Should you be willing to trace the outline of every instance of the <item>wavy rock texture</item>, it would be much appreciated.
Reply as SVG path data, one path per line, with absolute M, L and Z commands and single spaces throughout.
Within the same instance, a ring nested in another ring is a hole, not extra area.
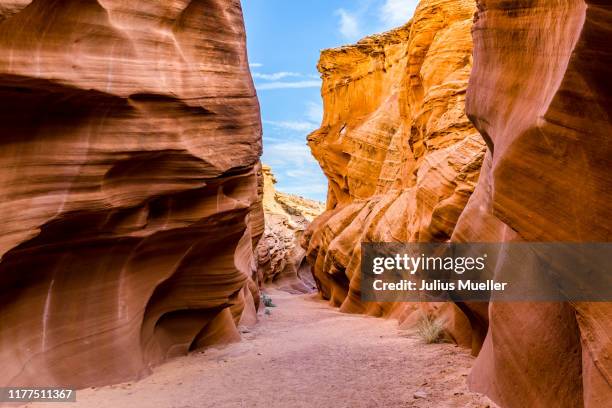
M 474 65 L 467 97 L 467 112 L 490 146 L 480 181 L 457 225 L 453 241 L 525 241 L 610 242 L 612 237 L 612 147 L 610 143 L 612 94 L 609 78 L 612 73 L 612 53 L 608 44 L 612 34 L 612 7 L 605 1 L 519 1 L 479 0 L 474 33 Z M 504 407 L 609 407 L 612 400 L 612 307 L 610 303 L 543 304 L 491 303 L 488 308 L 470 306 L 468 312 L 477 332 L 488 322 L 488 332 L 470 379 L 472 389 L 486 393 Z
M 67 384 L 82 387 L 139 378 L 164 359 L 212 344 L 239 338 L 235 325 L 252 323 L 259 296 L 251 277 L 255 267 L 253 248 L 263 231 L 263 217 L 257 179 L 261 134 L 258 104 L 248 67 L 241 8 L 238 0 L 194 0 L 131 2 L 112 0 L 38 0 L 34 2 L 2 0 L 0 4 L 0 213 L 0 358 L 2 365 L 1 385 Z
M 258 253 L 258 276 L 260 285 L 268 287 L 273 286 L 292 293 L 309 293 L 316 289 L 305 254 L 305 250 L 300 246 L 300 240 L 311 221 L 325 210 L 325 204 L 297 196 L 280 192 L 275 189 L 276 180 L 269 166 L 264 165 L 262 171 L 264 184 L 263 205 L 265 217 L 265 232 L 257 247 Z
M 343 311 L 398 316 L 408 324 L 417 318 L 410 313 L 418 307 L 429 313 L 445 315 L 449 323 L 449 330 L 457 342 L 468 345 L 472 342 L 468 322 L 454 305 L 433 305 L 363 304 L 360 300 L 360 242 L 365 241 L 447 241 L 452 234 L 455 224 L 474 189 L 485 152 L 485 143 L 464 114 L 465 96 L 471 64 L 472 41 L 470 32 L 475 8 L 470 0 L 427 0 L 420 3 L 411 22 L 395 30 L 363 39 L 354 45 L 323 51 L 319 65 L 323 80 L 324 119 L 321 128 L 309 136 L 309 145 L 329 180 L 328 211 L 314 221 L 303 240 L 320 292 Z

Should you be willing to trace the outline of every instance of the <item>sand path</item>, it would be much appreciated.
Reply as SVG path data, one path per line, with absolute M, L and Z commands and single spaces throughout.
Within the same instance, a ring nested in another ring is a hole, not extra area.
M 277 307 L 271 309 L 271 314 L 261 316 L 261 321 L 252 331 L 243 334 L 244 341 L 217 349 L 211 349 L 173 360 L 155 369 L 153 374 L 139 382 L 78 391 L 78 402 L 69 407 L 108 408 L 130 408 L 273 407 L 485 407 L 489 406 L 488 400 L 467 390 L 466 377 L 473 360 L 465 350 L 450 344 L 425 345 L 415 334 L 397 331 L 397 322 L 357 315 L 341 314 L 313 295 L 290 295 L 283 292 L 271 292 L 272 298 Z

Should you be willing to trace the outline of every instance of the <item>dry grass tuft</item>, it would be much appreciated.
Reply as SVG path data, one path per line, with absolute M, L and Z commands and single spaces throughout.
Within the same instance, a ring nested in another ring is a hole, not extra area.
M 448 342 L 448 338 L 444 329 L 444 322 L 439 319 L 436 319 L 428 315 L 424 314 L 417 323 L 417 332 L 419 336 L 424 342 L 428 344 L 439 343 L 443 343 Z

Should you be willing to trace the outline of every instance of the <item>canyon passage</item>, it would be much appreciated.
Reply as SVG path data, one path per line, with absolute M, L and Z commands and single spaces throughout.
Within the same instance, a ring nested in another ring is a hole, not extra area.
M 355 407 L 457 407 L 482 408 L 495 406 L 485 397 L 467 390 L 466 379 L 473 362 L 468 350 L 451 344 L 425 344 L 414 331 L 400 331 L 395 321 L 342 313 L 330 307 L 316 295 L 299 295 L 273 290 L 268 293 L 277 307 L 271 308 L 271 314 L 262 316 L 258 325 L 242 333 L 242 341 L 220 348 L 214 348 L 179 358 L 155 369 L 152 375 L 141 381 L 79 391 L 77 403 L 70 406 L 88 408 L 119 407 L 143 408 L 157 406 L 182 408 L 227 407 L 321 407 L 332 406 Z
M 612 6 L 604 0 L 421 0 L 410 18 L 385 31 L 321 51 L 316 76 L 289 85 L 316 85 L 322 104 L 322 119 L 299 139 L 319 165 L 328 184 L 325 203 L 276 190 L 273 169 L 262 162 L 263 142 L 262 93 L 288 84 L 275 81 L 256 88 L 256 62 L 250 61 L 241 0 L 126 1 L 122 0 L 0 0 L 0 386 L 68 386 L 79 391 L 76 407 L 284 407 L 291 406 L 401 407 L 612 408 L 612 304 L 608 302 L 535 303 L 525 302 L 365 302 L 360 295 L 362 242 L 601 242 L 612 242 L 612 91 L 609 80 L 612 67 Z M 280 80 L 301 74 L 279 71 Z M 276 122 L 280 125 L 306 129 L 301 124 Z M 333 14 L 346 21 L 346 11 Z

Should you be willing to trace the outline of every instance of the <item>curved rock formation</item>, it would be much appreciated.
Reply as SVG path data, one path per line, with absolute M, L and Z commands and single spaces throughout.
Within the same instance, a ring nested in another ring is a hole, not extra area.
M 414 305 L 362 304 L 359 299 L 359 242 L 364 241 L 434 241 L 493 242 L 514 241 L 609 242 L 612 236 L 612 178 L 612 150 L 610 146 L 612 91 L 608 81 L 612 59 L 608 43 L 612 32 L 612 10 L 608 2 L 587 0 L 559 2 L 546 0 L 522 1 L 479 0 L 474 29 L 474 62 L 467 99 L 467 112 L 489 148 L 487 153 L 463 114 L 464 94 L 470 66 L 470 33 L 472 7 L 469 1 L 422 0 L 410 25 L 380 36 L 369 37 L 356 45 L 323 52 L 321 60 L 325 114 L 323 126 L 308 139 L 314 154 L 330 180 L 328 211 L 313 222 L 304 240 L 320 292 L 344 311 L 396 316 L 408 323 L 415 320 Z M 457 343 L 470 344 L 479 355 L 470 382 L 473 389 L 487 394 L 503 407 L 604 407 L 612 402 L 612 306 L 608 303 L 489 303 L 452 305 L 424 304 L 419 307 L 434 315 L 444 314 Z
M 258 274 L 260 285 L 265 286 L 274 286 L 280 289 L 294 293 L 308 293 L 316 289 L 305 255 L 305 251 L 300 245 L 300 240 L 304 232 L 312 220 L 323 212 L 325 208 L 323 203 L 276 191 L 275 186 L 276 180 L 269 166 L 263 165 L 264 192 L 263 197 L 263 205 L 265 217 L 265 232 L 257 247 L 258 253 Z
M 259 109 L 248 66 L 241 8 L 238 0 L 183 0 L 168 2 L 128 2 L 113 0 L 0 0 L 0 212 L 0 358 L 2 365 L 1 385 L 67 385 L 82 387 L 140 378 L 162 360 L 206 345 L 238 338 L 236 324 L 252 322 L 259 297 L 252 275 L 255 267 L 253 249 L 264 229 L 257 175 L 261 144 Z
M 453 241 L 509 241 L 609 242 L 612 238 L 612 147 L 610 143 L 612 95 L 609 78 L 612 70 L 612 52 L 608 44 L 612 34 L 612 8 L 608 2 L 583 0 L 560 2 L 540 0 L 528 2 L 492 0 L 479 0 L 474 33 L 474 64 L 467 99 L 468 114 L 489 145 L 480 181 L 454 232 Z M 612 399 L 612 305 L 608 303 L 546 304 L 490 303 L 488 308 L 470 306 L 467 310 L 476 332 L 488 332 L 470 379 L 472 388 L 487 394 L 504 407 L 599 407 L 610 406 Z
M 427 0 L 420 3 L 411 22 L 395 30 L 363 39 L 355 45 L 323 51 L 319 65 L 323 80 L 324 117 L 322 127 L 309 136 L 309 145 L 329 180 L 328 211 L 313 222 L 304 240 L 319 288 L 324 297 L 346 312 L 363 312 L 375 315 L 396 315 L 406 319 L 417 305 L 363 304 L 360 300 L 360 245 L 362 241 L 389 241 L 412 242 L 445 241 L 452 235 L 455 225 L 475 186 L 485 151 L 485 144 L 464 113 L 465 95 L 471 64 L 472 41 L 470 32 L 475 8 L 471 0 Z M 446 314 L 455 340 L 468 345 L 471 341 L 467 319 L 452 305 L 423 305 L 425 311 Z

